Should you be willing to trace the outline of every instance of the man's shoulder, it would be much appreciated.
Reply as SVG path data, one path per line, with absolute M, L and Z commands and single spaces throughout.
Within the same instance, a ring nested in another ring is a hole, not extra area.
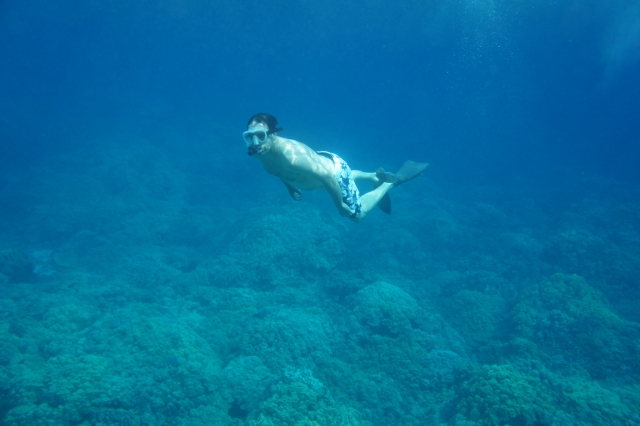
M 302 155 L 303 156 L 314 156 L 315 152 L 310 147 L 303 143 L 295 140 L 291 139 L 282 138 L 278 137 L 278 141 L 277 148 L 281 153 L 287 156 L 293 155 L 298 157 Z
M 281 137 L 277 137 L 278 145 L 289 148 L 293 147 L 298 148 L 305 148 L 309 149 L 309 147 L 303 143 L 292 139 L 283 138 Z
M 279 138 L 278 151 L 285 163 L 297 169 L 306 171 L 316 175 L 326 169 L 332 169 L 324 163 L 333 163 L 328 158 L 318 155 L 315 151 L 305 144 L 291 139 Z

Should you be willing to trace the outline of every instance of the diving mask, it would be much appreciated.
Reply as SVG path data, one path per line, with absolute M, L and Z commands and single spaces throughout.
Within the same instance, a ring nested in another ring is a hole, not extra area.
M 261 127 L 253 127 L 250 128 L 242 134 L 244 140 L 248 147 L 265 143 L 270 133 L 265 129 Z

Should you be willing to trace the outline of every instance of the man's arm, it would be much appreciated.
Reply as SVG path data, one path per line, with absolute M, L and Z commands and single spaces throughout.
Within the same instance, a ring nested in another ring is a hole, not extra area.
M 342 192 L 335 177 L 331 173 L 323 178 L 324 187 L 326 191 L 331 197 L 340 214 L 343 216 L 349 216 L 356 212 L 352 211 L 347 204 L 343 202 L 342 196 Z
M 333 172 L 333 162 L 329 160 L 323 162 L 315 151 L 311 150 L 308 146 L 293 140 L 287 140 L 287 144 L 283 146 L 282 152 L 291 170 L 294 170 L 301 175 L 305 176 L 311 180 L 319 181 L 331 197 L 335 205 L 342 216 L 349 216 L 354 213 L 342 200 L 342 193 L 335 176 Z M 295 195 L 291 193 L 290 184 L 286 183 L 292 197 L 296 199 Z M 294 191 L 299 191 L 297 188 L 293 187 Z
M 303 194 L 302 193 L 299 189 L 291 185 L 286 182 L 281 178 L 280 177 L 281 180 L 287 188 L 288 191 L 290 195 L 293 199 L 297 201 L 300 200 Z

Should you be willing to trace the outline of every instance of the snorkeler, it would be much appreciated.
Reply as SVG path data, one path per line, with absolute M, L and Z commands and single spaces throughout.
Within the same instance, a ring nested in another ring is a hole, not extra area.
M 355 221 L 361 221 L 377 204 L 385 213 L 391 214 L 391 203 L 388 193 L 390 189 L 415 178 L 425 170 L 429 163 L 417 163 L 407 160 L 396 174 L 389 173 L 380 168 L 374 174 L 350 169 L 346 162 L 336 154 L 323 151 L 315 151 L 303 143 L 277 136 L 278 132 L 284 130 L 278 127 L 278 120 L 269 114 L 259 113 L 250 118 L 243 136 L 248 149 L 248 155 L 258 159 L 268 173 L 280 178 L 287 188 L 291 197 L 298 201 L 302 196 L 301 189 L 312 190 L 323 188 L 331 197 L 340 214 Z M 370 181 L 375 189 L 360 196 L 355 180 Z

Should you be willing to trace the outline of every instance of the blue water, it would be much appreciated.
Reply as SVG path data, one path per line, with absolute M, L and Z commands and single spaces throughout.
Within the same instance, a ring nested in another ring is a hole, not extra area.
M 640 47 L 640 5 L 634 1 L 419 1 L 124 2 L 23 2 L 6 0 L 0 8 L 0 425 L 640 425 Z M 284 129 L 280 135 L 342 156 L 354 170 L 397 169 L 407 159 L 431 164 L 422 177 L 392 190 L 393 214 L 374 210 L 359 224 L 340 217 L 326 192 L 306 192 L 299 203 L 247 153 L 241 135 L 250 116 L 260 111 L 275 115 Z

